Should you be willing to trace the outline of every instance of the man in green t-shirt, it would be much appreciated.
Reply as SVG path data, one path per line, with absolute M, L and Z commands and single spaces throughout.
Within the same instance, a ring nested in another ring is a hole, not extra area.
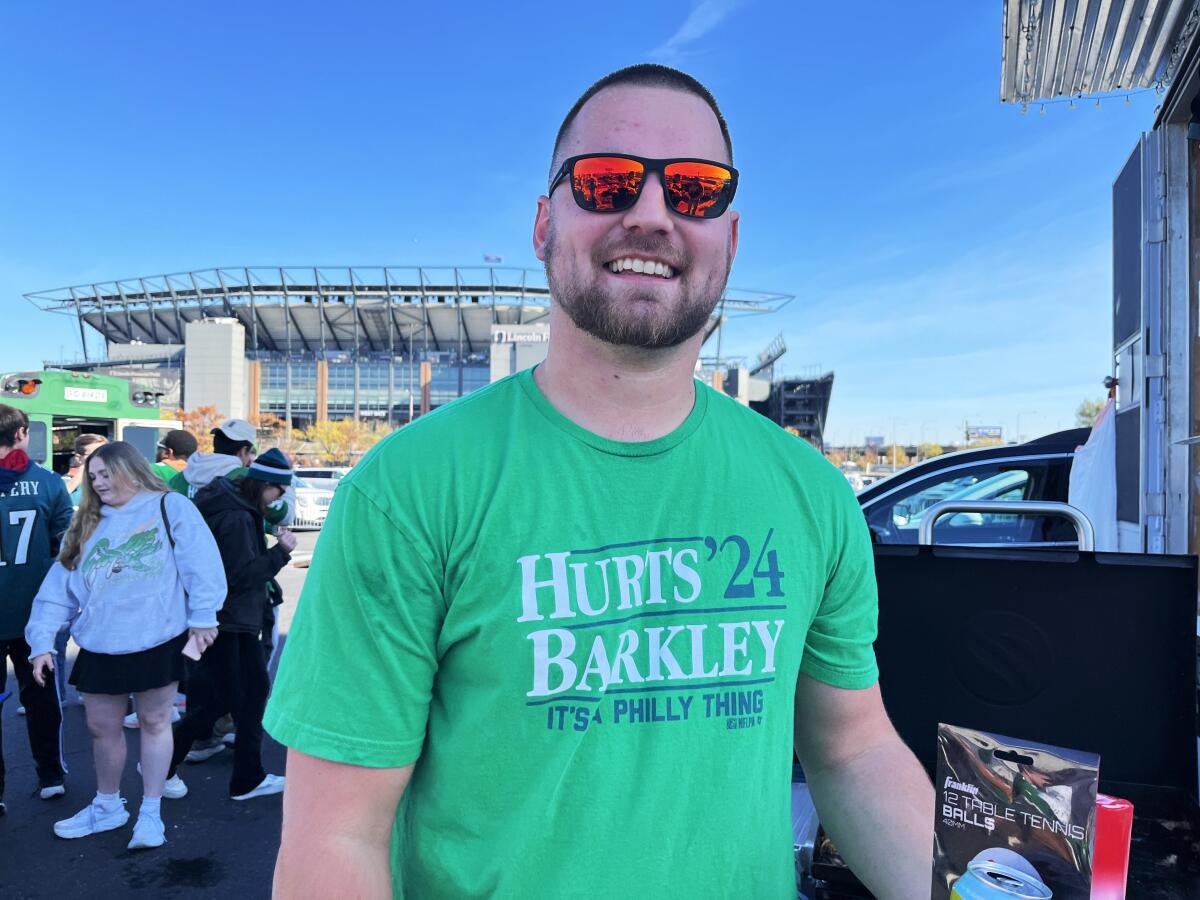
M 339 486 L 289 634 L 264 725 L 289 751 L 282 840 L 275 876 L 277 897 L 796 897 L 788 789 L 795 746 L 824 823 L 859 876 L 883 900 L 929 896 L 932 852 L 933 788 L 882 710 L 873 651 L 877 607 L 870 536 L 848 483 L 815 450 L 692 376 L 707 325 L 724 290 L 738 240 L 738 214 L 729 209 L 737 179 L 727 127 L 710 93 L 688 75 L 661 66 L 635 66 L 598 81 L 571 110 L 557 136 L 547 194 L 539 198 L 533 238 L 552 290 L 547 361 L 451 403 L 379 443 Z
M 198 443 L 195 436 L 185 430 L 172 429 L 157 443 L 156 454 L 156 463 L 151 468 L 168 484 L 183 471 L 191 457 L 198 449 Z

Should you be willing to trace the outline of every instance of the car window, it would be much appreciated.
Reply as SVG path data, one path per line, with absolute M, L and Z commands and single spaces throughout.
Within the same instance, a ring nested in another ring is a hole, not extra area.
M 930 508 L 940 502 L 950 500 L 975 501 L 1015 501 L 1041 499 L 1047 466 L 1039 461 L 1008 463 L 1001 460 L 932 474 L 903 486 L 895 493 L 872 504 L 865 513 L 876 542 L 916 544 L 920 526 Z M 940 517 L 934 528 L 934 543 L 1024 543 L 1042 540 L 1042 525 L 1037 517 L 992 513 L 972 513 L 964 512 Z

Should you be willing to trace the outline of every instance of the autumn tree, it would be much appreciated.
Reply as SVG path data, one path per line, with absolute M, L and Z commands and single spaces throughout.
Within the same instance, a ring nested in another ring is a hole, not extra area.
M 918 451 L 919 456 L 923 459 L 927 459 L 942 455 L 945 451 L 943 447 L 936 443 L 924 443 L 919 446 Z
M 181 410 L 178 415 L 184 429 L 192 434 L 196 438 L 199 452 L 211 453 L 213 448 L 213 441 L 211 431 L 219 425 L 224 419 L 216 407 L 211 405 L 205 405 L 192 410 Z
M 336 465 L 350 465 L 364 452 L 388 434 L 386 428 L 372 428 L 365 423 L 346 419 L 345 420 L 316 422 L 302 433 L 303 440 L 313 446 L 321 460 L 327 464 Z

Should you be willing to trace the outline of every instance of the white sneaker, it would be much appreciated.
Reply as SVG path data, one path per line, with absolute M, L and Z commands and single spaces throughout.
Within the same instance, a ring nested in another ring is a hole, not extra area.
M 186 796 L 189 789 L 177 773 L 176 775 L 167 779 L 164 785 L 163 797 L 167 799 L 180 799 Z M 142 773 L 142 767 L 140 762 L 138 762 L 136 768 L 139 775 Z
M 17 706 L 17 715 L 22 716 L 26 716 L 26 708 L 22 705 Z
M 221 742 L 227 746 L 233 746 L 236 742 L 236 732 L 229 732 L 221 736 Z
M 58 838 L 73 839 L 120 828 L 127 823 L 129 816 L 122 799 L 120 807 L 107 812 L 94 801 L 74 816 L 54 823 L 53 829 Z
M 165 843 L 165 828 L 161 817 L 144 814 L 139 814 L 133 830 L 133 835 L 127 846 L 129 850 L 154 848 L 161 846 Z
M 164 786 L 163 797 L 170 799 L 180 799 L 186 796 L 188 792 L 188 787 L 177 773 L 176 775 L 166 780 Z
M 285 785 L 285 777 L 273 774 L 267 774 L 262 782 L 256 787 L 247 793 L 233 796 L 233 800 L 242 801 L 258 797 L 282 793 Z
M 190 764 L 195 764 L 203 762 L 220 753 L 226 749 L 226 744 L 216 739 L 211 739 L 207 742 L 198 742 L 193 745 L 193 749 L 186 754 L 184 761 Z
M 59 783 L 40 786 L 38 791 L 40 799 L 46 800 L 65 795 L 65 787 L 63 783 Z

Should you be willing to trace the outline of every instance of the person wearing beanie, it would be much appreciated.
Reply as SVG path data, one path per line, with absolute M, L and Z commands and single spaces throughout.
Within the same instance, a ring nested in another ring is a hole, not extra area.
M 194 500 L 201 489 L 220 476 L 232 480 L 245 475 L 255 458 L 255 445 L 257 441 L 257 431 L 254 425 L 243 419 L 230 418 L 212 430 L 213 453 L 194 452 L 189 458 L 185 467 L 167 480 L 168 487 Z M 284 491 L 268 508 L 264 519 L 270 530 L 276 527 L 289 525 L 294 517 L 294 496 L 288 482 Z
M 179 429 L 169 430 L 157 446 L 156 462 L 151 468 L 168 484 L 178 473 L 183 471 L 189 459 L 198 449 L 197 439 L 189 432 Z
M 214 479 L 196 493 L 194 501 L 216 540 L 226 575 L 228 594 L 218 616 L 218 636 L 196 667 L 189 684 L 187 712 L 174 730 L 174 750 L 169 777 L 177 778 L 177 768 L 197 740 L 209 738 L 218 719 L 231 712 L 238 726 L 229 792 L 236 801 L 282 792 L 284 777 L 266 773 L 261 762 L 262 719 L 269 691 L 269 677 L 259 638 L 268 597 L 268 582 L 287 564 L 297 539 L 285 528 L 276 529 L 276 543 L 268 549 L 264 539 L 264 513 L 292 481 L 291 463 L 280 450 L 269 449 L 247 465 L 244 476 Z

